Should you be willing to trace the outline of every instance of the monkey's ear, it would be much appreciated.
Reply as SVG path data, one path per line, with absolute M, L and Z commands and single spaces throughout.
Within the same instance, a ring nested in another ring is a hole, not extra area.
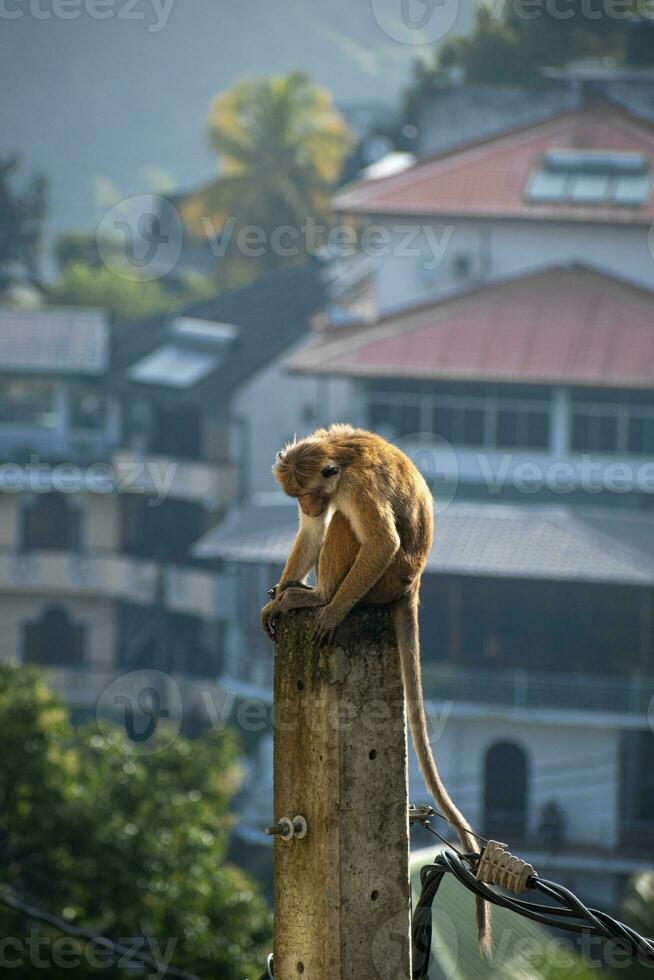
M 338 466 L 334 465 L 329 465 L 321 470 L 321 475 L 325 478 L 329 478 L 335 476 L 339 471 Z
M 277 459 L 278 461 L 282 461 L 284 458 L 284 454 L 281 450 L 277 452 Z

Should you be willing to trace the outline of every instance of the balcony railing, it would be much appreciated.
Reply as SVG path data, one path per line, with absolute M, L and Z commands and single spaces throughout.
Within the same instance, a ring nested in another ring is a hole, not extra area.
M 132 451 L 122 450 L 113 456 L 112 462 L 116 484 L 122 492 L 145 494 L 200 503 L 210 510 L 218 510 L 232 503 L 236 493 L 238 481 L 237 469 L 233 464 L 183 461 L 176 458 L 143 454 Z
M 5 551 L 0 553 L 0 591 L 73 595 L 95 595 L 144 603 L 151 603 L 156 595 L 158 570 L 154 562 L 133 559 L 116 553 L 98 554 L 70 551 L 37 551 L 22 553 Z
M 456 666 L 445 664 L 427 664 L 424 668 L 424 684 L 426 696 L 433 700 L 523 709 L 586 711 L 638 716 L 654 715 L 654 676 L 628 678 L 615 676 L 524 670 L 509 670 Z
M 184 705 L 188 706 L 202 702 L 202 697 L 215 691 L 213 675 L 203 677 L 173 672 L 164 672 L 155 667 L 132 670 L 122 667 L 85 663 L 74 667 L 57 665 L 40 665 L 49 687 L 71 707 L 96 709 L 100 705 L 103 715 L 115 713 L 117 723 L 124 721 L 124 711 L 114 697 L 115 693 L 126 694 L 135 705 L 140 693 L 147 687 L 156 688 L 165 698 L 165 705 L 173 720 L 178 717 Z

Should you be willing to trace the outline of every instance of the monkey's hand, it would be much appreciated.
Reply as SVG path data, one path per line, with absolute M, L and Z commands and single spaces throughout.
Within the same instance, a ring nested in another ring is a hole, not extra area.
M 334 609 L 331 604 L 319 610 L 315 617 L 314 624 L 314 639 L 318 646 L 327 646 L 333 642 L 335 630 L 342 621 L 344 617 Z
M 262 608 L 261 615 L 261 622 L 262 628 L 267 637 L 273 642 L 275 638 L 275 624 L 280 612 L 278 600 L 273 599 Z

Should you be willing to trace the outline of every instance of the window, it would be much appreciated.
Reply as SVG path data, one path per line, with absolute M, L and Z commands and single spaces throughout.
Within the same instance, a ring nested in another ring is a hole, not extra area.
M 368 408 L 369 425 L 375 430 L 392 438 L 403 438 L 420 433 L 429 433 L 439 436 L 455 446 L 475 448 L 487 447 L 546 450 L 550 443 L 550 406 L 549 397 L 528 392 L 519 393 L 496 389 L 491 392 L 469 393 L 400 391 L 374 392 L 371 396 Z
M 546 408 L 541 409 L 518 406 L 506 407 L 498 407 L 495 445 L 502 448 L 514 448 L 525 447 L 541 449 L 546 449 L 549 444 L 549 412 Z
M 106 425 L 107 414 L 105 398 L 95 389 L 89 386 L 76 386 L 71 390 L 70 411 L 70 422 L 73 429 L 92 430 L 103 430 Z
M 650 455 L 654 454 L 654 403 L 645 400 L 639 401 L 630 393 L 612 395 L 604 395 L 601 401 L 582 394 L 576 395 L 573 399 L 571 432 L 572 448 L 577 451 L 610 454 Z
M 454 278 L 458 280 L 468 280 L 472 275 L 474 266 L 473 255 L 466 253 L 460 253 L 455 255 L 452 261 L 452 273 Z
M 489 838 L 498 840 L 525 839 L 527 832 L 528 797 L 528 764 L 525 751 L 517 744 L 510 742 L 498 742 L 487 751 L 485 763 L 484 793 L 485 833 Z
M 654 455 L 654 412 L 649 416 L 634 414 L 629 417 L 628 424 L 628 433 L 627 446 L 629 453 L 640 454 Z
M 624 843 L 629 844 L 635 839 L 639 840 L 644 847 L 651 849 L 654 845 L 654 769 L 651 763 L 654 751 L 654 735 L 650 732 L 631 731 L 623 733 L 621 751 L 621 810 L 622 835 Z
M 648 159 L 640 153 L 584 151 L 562 149 L 546 152 L 539 168 L 531 175 L 526 190 L 526 198 L 535 203 L 548 203 L 609 204 L 625 206 L 642 206 L 648 200 L 652 186 Z
M 219 360 L 215 354 L 201 350 L 188 350 L 178 344 L 171 343 L 162 346 L 149 354 L 130 368 L 128 372 L 130 380 L 142 383 L 182 389 L 192 387 L 209 375 L 217 367 Z
M 58 417 L 56 406 L 56 384 L 50 380 L 11 378 L 0 379 L 0 424 L 9 424 L 35 426 L 47 428 L 53 428 L 57 425 Z
M 82 663 L 84 659 L 85 631 L 84 626 L 73 621 L 64 609 L 57 607 L 50 607 L 36 622 L 26 624 L 23 628 L 23 647 L 25 664 L 72 666 Z
M 80 515 L 78 510 L 65 496 L 55 493 L 48 493 L 35 497 L 22 512 L 21 540 L 22 549 L 26 551 L 33 550 L 77 550 L 80 546 Z

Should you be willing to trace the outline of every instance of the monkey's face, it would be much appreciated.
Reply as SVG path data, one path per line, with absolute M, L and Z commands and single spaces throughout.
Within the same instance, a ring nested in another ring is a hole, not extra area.
M 273 469 L 275 476 L 287 495 L 296 498 L 303 513 L 310 517 L 318 517 L 324 514 L 339 485 L 341 473 L 341 469 L 335 461 L 315 452 L 310 455 L 305 451 L 300 455 L 297 449 L 302 447 L 294 447 L 289 452 L 278 454 L 278 459 Z
M 340 468 L 332 461 L 326 461 L 318 470 L 307 488 L 302 490 L 296 495 L 301 509 L 304 514 L 311 517 L 319 517 L 327 510 L 331 499 L 334 495 L 339 484 Z
M 305 515 L 311 517 L 319 517 L 324 513 L 329 503 L 329 498 L 315 492 L 309 492 L 299 496 L 298 501 L 300 508 Z

